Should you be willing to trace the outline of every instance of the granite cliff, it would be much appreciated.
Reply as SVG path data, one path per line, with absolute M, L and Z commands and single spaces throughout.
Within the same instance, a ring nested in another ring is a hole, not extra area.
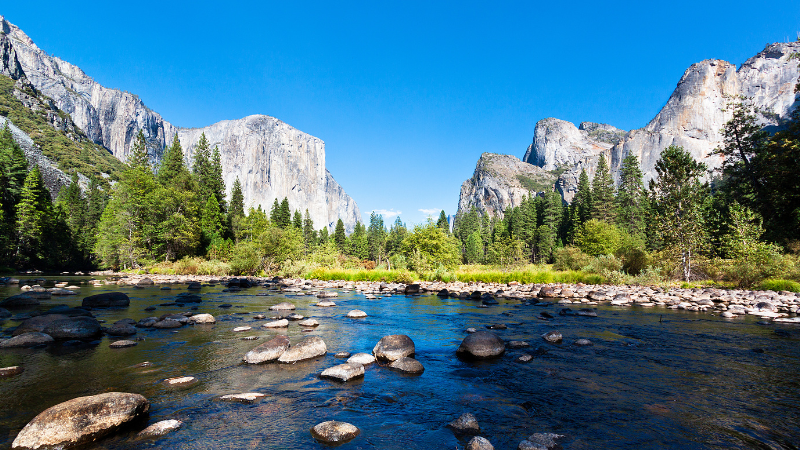
M 0 16 L 0 64 L 4 73 L 21 72 L 35 89 L 51 99 L 55 107 L 66 113 L 88 138 L 106 148 L 121 161 L 125 161 L 131 150 L 131 143 L 140 129 L 147 137 L 148 151 L 155 165 L 159 162 L 166 144 L 177 134 L 185 151 L 186 161 L 191 161 L 192 153 L 201 133 L 205 132 L 212 146 L 217 145 L 222 156 L 223 174 L 229 191 L 236 176 L 242 183 L 246 206 L 270 208 L 274 199 L 287 197 L 293 209 L 308 209 L 316 228 L 333 227 L 340 217 L 348 230 L 352 230 L 360 217 L 358 206 L 344 191 L 325 168 L 325 145 L 322 140 L 302 132 L 272 117 L 257 115 L 237 120 L 223 121 L 203 128 L 189 129 L 175 126 L 147 107 L 137 95 L 101 86 L 76 66 L 42 51 L 23 31 Z
M 522 158 L 524 162 L 559 176 L 551 188 L 556 188 L 567 202 L 571 201 L 577 189 L 578 177 L 583 168 L 593 178 L 599 156 L 604 155 L 607 159 L 616 182 L 622 160 L 631 153 L 638 157 L 647 183 L 655 174 L 654 166 L 663 149 L 671 145 L 681 146 L 712 169 L 720 167 L 723 159 L 712 152 L 722 144 L 721 130 L 732 114 L 725 110 L 726 105 L 740 96 L 748 97 L 763 113 L 760 119 L 765 127 L 778 127 L 798 104 L 794 88 L 800 74 L 797 59 L 791 59 L 792 54 L 800 52 L 800 42 L 771 44 L 737 68 L 729 62 L 712 59 L 698 62 L 687 69 L 661 111 L 644 128 L 627 131 L 605 124 L 583 122 L 577 127 L 569 122 L 553 118 L 542 119 L 535 125 L 533 141 Z M 529 167 L 510 156 L 501 182 L 482 170 L 486 165 L 479 161 L 474 176 L 462 184 L 459 212 L 475 206 L 492 214 L 516 203 L 511 199 L 520 195 L 518 186 L 512 186 L 515 176 L 529 172 Z M 497 199 L 488 203 L 481 198 Z

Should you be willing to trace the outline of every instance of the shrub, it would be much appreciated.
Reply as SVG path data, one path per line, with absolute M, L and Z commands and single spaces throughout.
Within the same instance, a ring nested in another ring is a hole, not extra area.
M 238 243 L 234 246 L 229 264 L 232 275 L 254 275 L 262 269 L 262 264 L 261 251 L 258 245 L 251 241 L 243 241 Z
M 404 255 L 399 253 L 397 253 L 392 255 L 388 259 L 391 268 L 397 270 L 407 270 L 407 261 Z
M 619 272 L 622 268 L 622 261 L 614 256 L 612 255 L 603 255 L 594 257 L 588 265 L 581 270 L 602 275 L 608 272 Z
M 555 257 L 555 261 L 552 267 L 556 270 L 579 270 L 589 265 L 592 259 L 590 256 L 584 253 L 577 247 L 568 246 L 566 247 L 556 249 L 554 257 Z
M 783 291 L 796 292 L 794 293 L 800 292 L 800 283 L 794 281 L 782 279 L 766 279 L 761 282 L 758 287 L 762 290 Z
M 592 256 L 605 255 L 613 255 L 622 245 L 623 239 L 623 235 L 619 228 L 614 225 L 594 219 L 585 222 L 577 232 L 574 239 L 575 245 L 579 247 L 582 251 Z

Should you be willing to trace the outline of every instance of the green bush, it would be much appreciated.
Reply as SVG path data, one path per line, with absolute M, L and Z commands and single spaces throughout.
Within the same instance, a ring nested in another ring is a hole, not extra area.
M 796 292 L 794 293 L 800 292 L 800 283 L 794 281 L 782 279 L 766 279 L 761 282 L 758 286 L 759 290 L 783 291 Z
M 261 250 L 257 244 L 251 241 L 243 241 L 236 244 L 233 249 L 229 264 L 232 275 L 254 275 L 262 269 L 262 254 Z
M 582 269 L 582 271 L 599 274 L 604 274 L 608 272 L 619 272 L 622 268 L 622 261 L 614 256 L 612 255 L 602 255 L 600 256 L 594 257 L 588 265 Z
M 554 256 L 555 260 L 553 266 L 554 270 L 580 270 L 590 264 L 592 260 L 591 256 L 584 253 L 578 247 L 567 246 L 555 250 Z
M 622 245 L 623 241 L 623 233 L 614 225 L 594 219 L 585 222 L 582 226 L 576 233 L 574 240 L 576 246 L 586 253 L 593 256 L 606 255 L 612 255 L 616 253 Z

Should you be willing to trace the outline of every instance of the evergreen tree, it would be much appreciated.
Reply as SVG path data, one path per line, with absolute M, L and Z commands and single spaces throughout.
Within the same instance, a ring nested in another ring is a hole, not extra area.
M 318 238 L 319 245 L 324 245 L 328 243 L 329 239 L 329 235 L 328 228 L 324 227 L 320 229 L 318 233 L 319 239 Z
M 296 210 L 293 215 L 291 226 L 292 226 L 298 230 L 302 230 L 303 228 L 303 219 L 302 215 L 299 210 Z
M 316 240 L 316 233 L 314 227 L 313 221 L 310 216 L 308 209 L 306 209 L 305 214 L 303 220 L 303 231 L 304 245 L 306 254 L 310 252 Z
M 448 233 L 449 233 L 450 229 L 449 228 L 449 223 L 447 219 L 447 217 L 444 211 L 445 210 L 442 210 L 437 221 L 436 226 Z
M 391 227 L 387 236 L 385 246 L 387 256 L 388 255 L 393 255 L 400 252 L 402 243 L 409 233 L 406 226 L 402 221 L 400 217 L 398 216 Z
M 572 201 L 573 215 L 577 221 L 576 226 L 579 226 L 591 218 L 592 212 L 592 193 L 588 175 L 583 168 L 579 177 L 579 178 L 577 191 Z
M 691 261 L 702 246 L 704 239 L 702 205 L 707 192 L 707 187 L 701 183 L 700 179 L 706 172 L 705 164 L 695 161 L 693 157 L 681 147 L 671 146 L 663 151 L 655 166 L 657 177 L 650 181 L 650 198 L 654 209 L 655 219 L 653 224 L 665 246 L 678 254 L 684 279 L 689 282 L 691 275 Z
M 199 246 L 202 234 L 200 223 L 201 209 L 205 202 L 197 197 L 197 183 L 185 165 L 183 153 L 177 134 L 173 137 L 173 143 L 165 152 L 157 177 L 160 187 L 155 193 L 156 233 L 158 256 L 167 261 L 178 259 L 191 253 Z
M 215 195 L 220 205 L 220 207 L 223 213 L 227 210 L 227 206 L 225 198 L 226 187 L 223 178 L 223 172 L 221 162 L 221 156 L 218 148 L 216 145 L 211 155 L 210 166 L 210 174 L 209 179 L 210 189 Z
M 369 256 L 369 250 L 366 233 L 366 227 L 361 222 L 357 222 L 353 232 L 347 239 L 346 245 L 348 254 L 360 260 L 366 260 Z
M 208 142 L 203 132 L 194 151 L 194 156 L 192 166 L 192 170 L 198 185 L 198 190 L 199 198 L 204 201 L 207 200 L 209 195 L 216 194 L 212 189 L 211 182 L 210 151 Z
M 340 252 L 345 252 L 346 249 L 347 239 L 343 222 L 341 218 L 339 218 L 336 225 L 333 238 L 335 243 L 337 247 Z
M 22 189 L 20 201 L 17 207 L 16 231 L 17 239 L 17 262 L 20 267 L 34 267 L 43 263 L 46 259 L 47 250 L 45 242 L 51 229 L 50 221 L 53 216 L 52 202 L 49 193 L 44 185 L 41 173 L 37 165 L 27 175 Z
M 368 255 L 369 259 L 375 261 L 379 264 L 386 258 L 386 244 L 387 234 L 382 215 L 372 211 L 370 218 L 370 224 L 367 231 Z
M 614 219 L 614 185 L 605 156 L 600 154 L 597 169 L 594 177 L 592 181 L 592 211 L 591 218 L 609 223 L 613 223 Z
M 476 208 L 474 206 L 466 213 L 460 211 L 457 215 L 454 227 L 454 234 L 460 241 L 465 243 L 472 233 L 481 229 L 481 218 Z
M 240 218 L 244 216 L 244 202 L 241 184 L 237 176 L 234 182 L 232 189 L 231 197 L 230 214 L 233 217 L 238 217 Z
M 291 223 L 291 215 L 289 203 L 287 197 L 284 197 L 280 205 L 278 219 L 275 223 L 281 228 L 287 228 Z
M 465 246 L 464 259 L 467 264 L 477 264 L 482 262 L 484 257 L 484 245 L 480 233 L 475 230 L 468 238 Z
M 90 258 L 94 258 L 94 251 L 97 241 L 98 227 L 104 210 L 109 200 L 107 193 L 100 189 L 99 184 L 93 176 L 90 180 L 87 191 L 87 208 L 84 223 L 84 229 L 82 233 L 82 237 L 83 247 L 87 252 L 91 252 Z
M 15 206 L 20 200 L 22 191 L 28 172 L 28 165 L 24 153 L 19 145 L 14 139 L 7 120 L 4 126 L 0 133 L 0 201 L 3 205 L 5 220 L 13 223 L 15 215 Z
M 620 170 L 620 183 L 616 199 L 616 213 L 617 224 L 630 235 L 640 239 L 644 239 L 645 229 L 645 219 L 646 213 L 645 209 L 646 201 L 643 179 L 643 175 L 639 165 L 638 159 L 634 154 L 630 154 L 624 158 Z
M 157 181 L 163 186 L 178 186 L 185 189 L 189 173 L 184 163 L 184 157 L 181 145 L 177 134 L 175 134 L 171 145 L 166 148 L 161 164 L 158 170 Z
M 273 224 L 277 226 L 277 224 L 281 221 L 280 214 L 280 203 L 277 198 L 274 201 L 272 206 L 270 210 L 270 219 Z
M 201 228 L 203 236 L 203 243 L 206 245 L 210 244 L 214 239 L 222 236 L 224 219 L 219 203 L 216 197 L 213 193 L 209 193 L 207 200 L 202 211 L 201 220 Z
M 71 183 L 67 186 L 62 187 L 56 202 L 56 207 L 67 226 L 69 234 L 69 247 L 73 247 L 80 255 L 81 261 L 71 261 L 74 263 L 80 264 L 90 259 L 92 247 L 86 247 L 84 239 L 87 234 L 87 224 L 88 206 L 87 201 L 82 195 L 79 184 L 78 176 L 77 172 L 73 172 L 71 179 Z
M 152 170 L 146 144 L 146 140 L 143 131 L 140 129 L 135 139 L 131 148 L 131 152 L 127 159 L 128 166 L 133 167 L 148 167 Z

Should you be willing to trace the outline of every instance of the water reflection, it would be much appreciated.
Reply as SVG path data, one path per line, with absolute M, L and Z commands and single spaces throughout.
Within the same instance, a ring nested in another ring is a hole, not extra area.
M 335 419 L 351 422 L 362 429 L 362 435 L 342 448 L 453 448 L 465 444 L 444 426 L 463 412 L 475 413 L 486 437 L 498 448 L 516 448 L 518 442 L 534 432 L 549 431 L 567 435 L 566 448 L 795 448 L 800 432 L 800 330 L 791 326 L 764 326 L 751 319 L 727 321 L 708 315 L 658 309 L 618 309 L 600 306 L 597 318 L 558 315 L 558 307 L 521 306 L 516 300 L 488 308 L 477 308 L 478 301 L 400 296 L 371 300 L 356 292 L 340 293 L 334 308 L 318 308 L 314 297 L 280 295 L 257 287 L 226 294 L 221 286 L 203 289 L 196 313 L 211 313 L 218 323 L 170 330 L 137 329 L 138 346 L 111 350 L 108 336 L 95 345 L 0 350 L 0 366 L 24 365 L 24 374 L 0 381 L 0 445 L 9 446 L 19 429 L 39 412 L 63 400 L 108 391 L 139 392 L 152 401 L 151 422 L 171 418 L 183 420 L 184 428 L 157 441 L 133 441 L 133 431 L 102 442 L 97 448 L 119 449 L 148 448 L 180 449 L 319 448 L 308 432 L 318 422 Z M 344 384 L 317 378 L 323 369 L 341 362 L 332 356 L 336 351 L 369 352 L 382 335 L 406 333 L 416 342 L 417 358 L 427 369 L 421 377 L 405 377 L 377 365 L 367 367 L 364 379 Z M 140 318 L 184 311 L 190 306 L 159 306 L 185 291 L 179 284 L 170 290 L 82 286 L 79 296 L 42 301 L 41 311 L 60 304 L 79 306 L 83 296 L 120 289 L 133 298 L 128 309 L 98 311 L 94 314 L 108 325 L 122 318 Z M 241 355 L 278 333 L 287 333 L 293 343 L 313 334 L 324 339 L 330 353 L 325 357 L 292 365 L 242 366 Z M 505 340 L 526 340 L 532 347 L 508 350 L 502 358 L 488 362 L 464 362 L 454 356 L 467 327 L 483 328 L 491 324 L 506 324 L 508 329 L 495 331 Z M 284 301 L 295 303 L 298 314 L 317 319 L 322 325 L 306 334 L 293 321 L 287 330 L 264 330 L 254 314 L 275 315 L 268 307 Z M 219 402 L 220 395 L 260 391 L 268 396 L 253 404 Z M 168 388 L 160 382 L 167 377 L 194 375 L 201 382 L 186 389 Z M 565 338 L 561 345 L 546 344 L 539 336 L 549 330 L 559 330 Z M 367 311 L 367 319 L 349 319 L 344 316 L 351 308 Z M 20 322 L 8 318 L 0 323 L 5 333 Z M 16 287 L 0 288 L 0 298 L 20 292 Z M 530 364 L 515 361 L 525 352 L 534 356 Z M 593 346 L 572 345 L 579 338 L 591 339 Z M 233 333 L 234 326 L 253 326 L 253 330 Z M 551 320 L 540 320 L 542 310 L 554 315 Z M 241 340 L 246 336 L 258 336 L 258 341 Z

